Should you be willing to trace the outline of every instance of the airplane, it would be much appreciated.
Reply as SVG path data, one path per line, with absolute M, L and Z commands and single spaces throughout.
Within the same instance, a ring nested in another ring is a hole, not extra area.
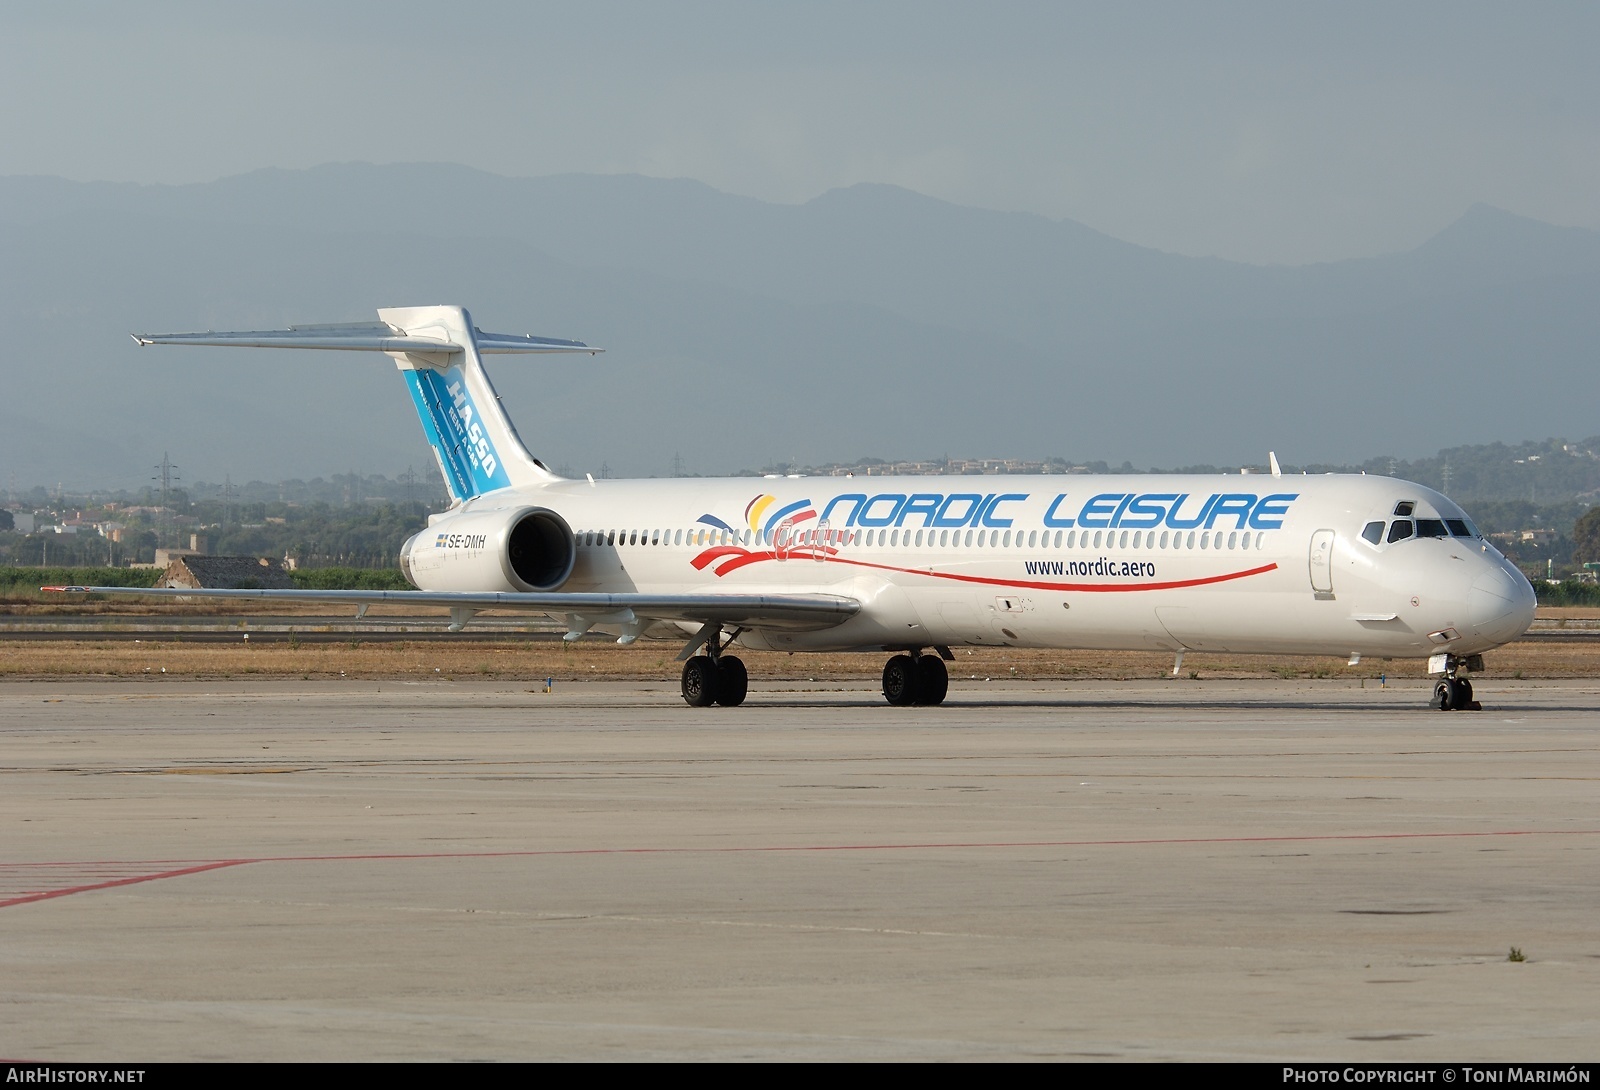
M 74 587 L 55 590 L 351 602 L 396 602 L 448 607 L 454 632 L 485 608 L 517 610 L 564 617 L 568 641 L 598 630 L 626 645 L 645 635 L 683 638 L 681 696 L 691 707 L 738 706 L 748 695 L 748 669 L 730 649 L 888 652 L 881 692 L 891 705 L 930 706 L 945 700 L 953 647 L 1161 650 L 1175 655 L 1174 675 L 1187 652 L 1220 652 L 1428 659 L 1439 710 L 1477 709 L 1469 675 L 1482 670 L 1482 654 L 1521 636 L 1533 619 L 1536 598 L 1528 581 L 1446 496 L 1413 482 L 1368 475 L 1284 476 L 1273 454 L 1270 474 L 1181 475 L 757 478 L 634 480 L 564 480 L 528 451 L 504 410 L 481 360 L 489 353 L 600 352 L 583 342 L 482 332 L 460 306 L 379 309 L 377 323 L 301 326 L 278 331 L 133 335 L 139 344 L 378 351 L 392 357 L 404 377 L 453 502 L 403 545 L 399 564 L 415 591 L 168 590 Z

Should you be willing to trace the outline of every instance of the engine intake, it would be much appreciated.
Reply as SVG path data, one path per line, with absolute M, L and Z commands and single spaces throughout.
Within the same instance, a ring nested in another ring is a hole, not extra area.
M 434 520 L 429 527 L 407 541 L 401 552 L 401 568 L 408 581 L 418 589 L 445 591 L 552 591 L 560 588 L 570 576 L 576 560 L 575 538 L 567 522 L 556 512 L 535 506 L 510 510 L 470 511 Z
M 544 510 L 531 510 L 514 523 L 509 534 L 506 559 L 513 573 L 529 590 L 546 591 L 558 589 L 569 577 L 575 562 L 575 537 L 566 521 L 554 513 Z

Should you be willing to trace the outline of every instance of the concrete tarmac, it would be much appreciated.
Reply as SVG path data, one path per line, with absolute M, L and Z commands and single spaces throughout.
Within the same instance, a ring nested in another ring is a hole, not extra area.
M 1479 682 L 1483 713 L 1432 712 L 1422 681 L 1382 690 L 1343 680 L 1013 684 L 956 681 L 942 709 L 893 709 L 866 686 L 756 686 L 744 708 L 695 711 L 659 683 L 560 684 L 349 682 L 8 682 L 0 690 L 0 1057 L 28 1060 L 1011 1060 L 1594 1061 L 1600 1047 L 1600 682 Z

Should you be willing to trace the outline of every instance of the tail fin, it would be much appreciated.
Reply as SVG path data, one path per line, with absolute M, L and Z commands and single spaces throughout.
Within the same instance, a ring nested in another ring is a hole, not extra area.
M 388 351 L 405 377 L 426 434 L 453 498 L 459 501 L 504 487 L 545 483 L 556 476 L 528 452 L 506 414 L 480 359 L 480 340 L 489 348 L 501 340 L 523 340 L 477 333 L 466 310 L 451 306 L 379 309 L 379 320 L 411 337 L 445 342 L 458 350 L 443 354 L 409 351 Z M 582 349 L 574 341 L 563 344 L 527 341 L 529 351 Z
M 457 503 L 504 487 L 540 484 L 558 478 L 526 449 L 504 410 L 480 359 L 483 353 L 538 352 L 600 352 L 581 342 L 489 333 L 476 330 L 466 309 L 455 306 L 379 309 L 379 324 L 301 326 L 282 331 L 188 334 L 134 335 L 139 344 L 183 344 L 225 346 L 376 350 L 389 354 L 405 376 L 425 432 L 452 497 Z

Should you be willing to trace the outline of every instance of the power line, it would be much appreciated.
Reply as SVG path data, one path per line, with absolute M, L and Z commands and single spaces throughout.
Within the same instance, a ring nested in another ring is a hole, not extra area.
M 180 479 L 175 472 L 179 467 L 171 464 L 168 453 L 164 451 L 162 463 L 155 467 L 159 471 L 159 475 L 151 480 L 159 480 L 161 484 L 161 498 L 162 520 L 169 540 L 171 535 L 171 513 L 169 505 L 169 497 L 172 490 L 173 482 Z

